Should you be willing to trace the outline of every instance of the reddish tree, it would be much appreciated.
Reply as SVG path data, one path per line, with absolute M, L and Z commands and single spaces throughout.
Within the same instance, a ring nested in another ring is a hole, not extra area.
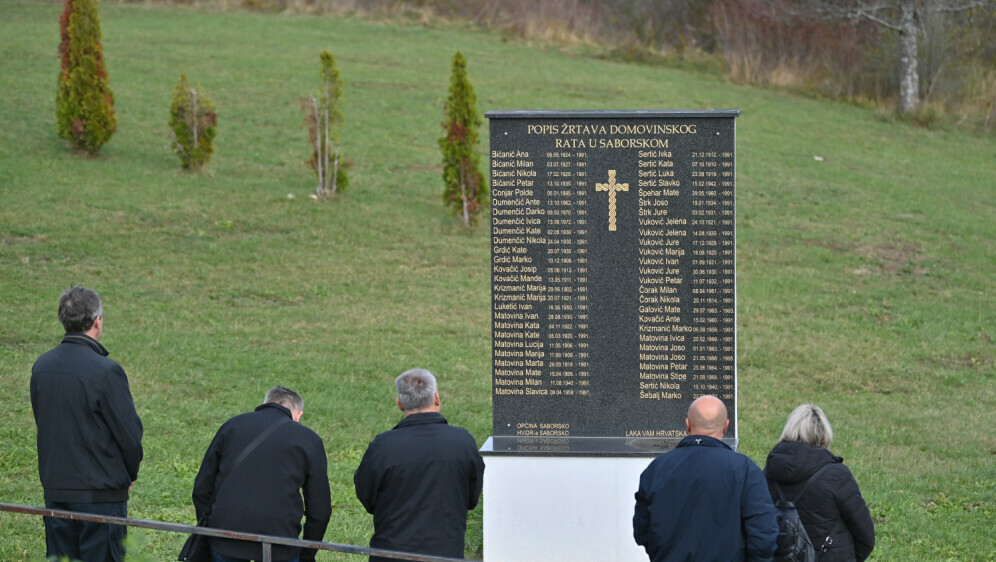
M 108 75 L 104 61 L 101 42 L 102 38 L 96 0 L 65 0 L 65 8 L 60 19 L 60 31 L 61 39 L 59 49 L 61 64 L 56 104 L 56 119 L 59 136 L 68 139 L 79 149 L 94 156 L 116 130 L 116 116 L 113 108 L 114 98 L 108 83 Z

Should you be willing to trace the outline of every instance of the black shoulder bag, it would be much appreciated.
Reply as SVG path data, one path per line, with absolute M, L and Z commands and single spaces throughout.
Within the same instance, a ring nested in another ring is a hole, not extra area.
M 212 562 L 212 554 L 207 536 L 195 533 L 190 535 L 181 550 L 176 560 L 186 562 Z M 284 418 L 270 426 L 245 447 L 236 458 L 228 472 L 230 474 L 237 468 L 248 455 L 280 426 L 290 420 Z M 211 503 L 213 506 L 213 500 L 218 494 L 222 482 L 216 482 Z M 206 528 L 209 515 L 197 521 L 197 526 Z
M 787 501 L 780 486 L 777 482 L 773 482 L 778 498 L 774 502 L 779 530 L 774 560 L 778 562 L 815 562 L 818 558 L 816 551 L 800 518 L 796 507 L 799 501 L 813 481 L 831 466 L 832 463 L 825 465 L 808 479 L 793 501 Z

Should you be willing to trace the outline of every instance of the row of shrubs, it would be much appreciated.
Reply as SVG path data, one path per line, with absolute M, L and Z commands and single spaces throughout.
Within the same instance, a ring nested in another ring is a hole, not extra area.
M 65 0 L 65 8 L 60 19 L 60 41 L 61 70 L 58 84 L 56 118 L 59 137 L 68 139 L 78 150 L 95 156 L 116 130 L 117 121 L 114 109 L 114 96 L 108 84 L 108 75 L 102 53 L 100 22 L 95 0 Z M 443 126 L 444 134 L 439 143 L 443 158 L 444 202 L 458 215 L 465 226 L 470 227 L 476 224 L 478 217 L 489 204 L 489 188 L 480 167 L 479 134 L 482 119 L 477 107 L 476 96 L 467 76 L 465 58 L 458 51 L 453 58 L 450 89 Z M 339 104 L 343 83 L 333 54 L 326 50 L 320 54 L 320 83 L 316 93 L 302 97 L 300 104 L 312 149 L 309 163 L 317 176 L 316 199 L 333 197 L 347 188 L 349 160 L 343 157 L 338 136 L 345 120 Z M 218 117 L 210 98 L 197 88 L 192 87 L 186 76 L 182 75 L 173 90 L 169 121 L 173 149 L 184 169 L 196 171 L 207 165 L 214 151 L 213 143 L 217 133 Z

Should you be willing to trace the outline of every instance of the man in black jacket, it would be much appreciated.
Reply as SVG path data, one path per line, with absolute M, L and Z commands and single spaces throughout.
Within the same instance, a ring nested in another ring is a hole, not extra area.
M 36 423 L 39 472 L 47 508 L 126 517 L 129 491 L 137 477 L 143 454 L 142 443 L 143 425 L 136 411 L 125 372 L 115 361 L 107 358 L 108 352 L 98 341 L 102 334 L 103 322 L 102 301 L 96 292 L 81 286 L 75 286 L 60 294 L 58 316 L 66 332 L 60 345 L 44 354 L 33 364 L 30 385 L 31 402 Z M 123 541 L 127 527 L 121 526 L 45 517 L 47 557 L 65 557 L 86 562 L 121 562 L 124 558 Z
M 267 393 L 263 404 L 251 412 L 234 417 L 221 426 L 207 450 L 195 482 L 192 496 L 198 521 L 206 520 L 209 527 L 253 533 L 297 538 L 302 531 L 301 520 L 304 515 L 303 539 L 322 541 L 331 515 L 331 503 L 325 450 L 321 438 L 313 431 L 298 422 L 303 412 L 303 400 L 297 392 L 277 385 Z M 210 543 L 215 562 L 230 562 L 262 559 L 262 548 L 259 543 L 211 538 Z M 273 545 L 272 560 L 314 562 L 317 550 Z
M 770 562 L 775 551 L 778 534 L 777 516 L 760 469 L 749 457 L 734 451 L 722 440 L 729 426 L 726 405 L 716 396 L 704 395 L 693 401 L 688 410 L 686 421 L 687 436 L 672 450 L 657 457 L 641 474 L 633 518 L 634 536 L 636 543 L 643 546 L 652 562 L 663 562 L 694 560 Z
M 465 429 L 449 425 L 440 412 L 440 400 L 434 376 L 424 369 L 412 369 L 396 378 L 397 404 L 406 417 L 390 431 L 379 434 L 369 446 L 354 476 L 356 495 L 369 513 L 373 514 L 375 530 L 370 542 L 371 547 L 415 553 L 463 558 L 467 513 L 477 505 L 483 482 L 484 463 L 473 438 Z M 386 559 L 371 556 L 371 562 Z

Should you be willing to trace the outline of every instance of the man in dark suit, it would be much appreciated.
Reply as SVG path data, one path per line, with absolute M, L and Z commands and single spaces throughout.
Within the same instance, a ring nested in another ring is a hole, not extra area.
M 369 446 L 354 476 L 356 495 L 369 513 L 373 514 L 375 530 L 370 542 L 371 547 L 415 553 L 463 558 L 467 513 L 477 505 L 483 483 L 484 463 L 473 438 L 465 429 L 449 425 L 440 412 L 440 402 L 435 377 L 425 369 L 412 369 L 396 378 L 397 405 L 406 415 L 392 430 L 379 434 Z M 386 560 L 372 556 L 371 561 Z
M 302 533 L 301 518 L 305 518 L 302 539 L 322 541 L 331 515 L 331 504 L 326 455 L 322 440 L 316 433 L 298 422 L 303 414 L 303 400 L 297 392 L 277 385 L 266 394 L 263 404 L 251 412 L 234 417 L 222 425 L 209 446 L 195 481 L 193 499 L 198 521 L 206 519 L 209 527 L 253 533 L 296 538 Z M 262 558 L 262 546 L 258 543 L 211 537 L 210 543 L 215 562 L 239 562 Z M 274 545 L 272 551 L 273 561 L 310 562 L 315 560 L 316 550 Z
M 107 357 L 108 352 L 99 342 L 104 327 L 102 300 L 96 292 L 81 286 L 75 286 L 60 294 L 58 316 L 66 332 L 60 345 L 41 356 L 33 365 L 30 383 L 31 402 L 37 429 L 38 466 L 47 508 L 127 518 L 129 491 L 137 478 L 143 452 L 142 443 L 143 427 L 134 405 L 126 374 L 119 364 Z M 47 557 L 65 557 L 86 562 L 121 562 L 124 558 L 123 540 L 127 534 L 124 526 L 45 517 Z

